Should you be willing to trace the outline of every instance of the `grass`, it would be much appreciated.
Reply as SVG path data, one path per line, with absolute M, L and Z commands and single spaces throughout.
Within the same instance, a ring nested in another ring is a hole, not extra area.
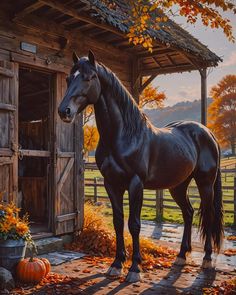
M 156 220 L 156 209 L 154 208 L 145 207 L 145 205 L 155 205 L 156 201 L 156 191 L 144 190 L 144 198 L 148 198 L 148 201 L 144 200 L 144 205 L 142 209 L 141 217 L 143 220 L 147 220 L 152 221 Z M 176 209 L 170 209 L 164 208 L 162 220 L 165 221 L 179 223 L 183 223 L 182 215 L 180 210 Z M 97 194 L 105 199 L 98 199 L 98 201 L 102 201 L 105 205 L 103 210 L 103 214 L 109 217 L 112 217 L 112 211 L 109 199 L 107 198 L 107 194 L 104 187 L 97 187 Z M 222 186 L 233 186 L 234 180 L 234 173 L 228 173 L 226 174 L 222 174 Z M 193 208 L 194 206 L 195 212 L 193 223 L 197 225 L 199 220 L 197 215 L 199 204 L 199 198 L 190 198 Z M 98 170 L 93 171 L 89 171 L 85 170 L 85 179 L 103 178 Z M 169 193 L 169 191 L 165 189 L 164 196 L 164 205 L 176 205 Z M 223 190 L 223 201 L 233 201 L 233 190 L 232 189 L 228 190 Z M 225 225 L 229 226 L 233 224 L 233 213 L 224 213 L 224 219 Z M 128 218 L 129 214 L 128 196 L 126 192 L 124 199 L 124 214 L 126 219 Z M 222 159 L 222 167 L 230 165 L 234 165 L 236 162 L 236 158 L 230 158 Z M 189 186 L 193 186 L 189 191 L 190 195 L 198 195 L 198 191 L 194 182 Z M 94 188 L 85 186 L 85 195 L 94 195 Z M 233 203 L 225 203 L 224 206 L 224 210 L 233 210 L 234 208 Z

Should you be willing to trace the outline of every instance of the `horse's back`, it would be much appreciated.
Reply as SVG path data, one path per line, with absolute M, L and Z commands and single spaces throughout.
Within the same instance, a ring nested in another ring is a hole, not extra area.
M 215 137 L 211 131 L 207 127 L 200 123 L 192 121 L 177 121 L 179 122 L 174 122 L 167 125 L 166 128 L 175 128 L 179 130 L 192 138 L 198 151 L 198 161 L 196 169 L 197 170 L 205 171 L 207 174 L 210 170 L 214 170 L 218 168 L 220 155 L 220 150 L 219 145 Z

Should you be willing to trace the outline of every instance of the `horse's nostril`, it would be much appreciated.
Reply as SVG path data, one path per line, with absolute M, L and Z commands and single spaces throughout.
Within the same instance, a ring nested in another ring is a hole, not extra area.
M 66 112 L 65 110 L 67 116 L 70 116 L 71 112 L 70 108 L 66 108 Z

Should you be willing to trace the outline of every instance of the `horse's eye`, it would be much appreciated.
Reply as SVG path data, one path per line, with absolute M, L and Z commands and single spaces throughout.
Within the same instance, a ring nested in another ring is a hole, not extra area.
M 91 79 L 95 79 L 96 78 L 96 74 L 93 74 L 91 78 Z

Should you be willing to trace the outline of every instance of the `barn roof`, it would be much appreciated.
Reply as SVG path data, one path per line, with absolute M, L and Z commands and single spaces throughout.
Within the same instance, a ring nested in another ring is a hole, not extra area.
M 169 46 L 174 46 L 185 51 L 190 52 L 204 60 L 211 63 L 216 66 L 221 59 L 198 40 L 180 26 L 170 19 L 168 21 L 160 24 L 160 30 L 149 30 L 148 32 L 151 37 L 160 42 Z M 91 8 L 90 15 L 95 18 L 99 21 L 104 22 L 116 28 L 120 31 L 124 33 L 128 33 L 130 24 L 125 20 L 127 19 L 126 15 L 125 10 L 130 9 L 125 1 L 119 0 L 115 1 L 117 5 L 117 9 L 112 9 L 106 6 L 102 1 L 94 0 L 87 0 L 82 2 L 88 2 L 91 4 Z
M 110 49 L 136 58 L 139 62 L 142 76 L 154 76 L 161 74 L 189 71 L 213 66 L 217 66 L 221 59 L 204 45 L 185 30 L 171 20 L 161 24 L 160 30 L 149 30 L 149 33 L 154 39 L 153 53 L 149 52 L 140 45 L 135 46 L 129 43 L 129 39 L 127 36 L 130 24 L 126 21 L 127 17 L 126 12 L 129 8 L 126 1 L 122 0 L 114 0 L 116 4 L 116 9 L 111 8 L 102 1 L 94 0 L 23 0 L 19 1 L 15 0 L 12 6 L 13 21 L 18 22 L 27 21 L 28 25 L 37 24 L 39 27 L 48 25 L 49 29 L 54 29 L 62 36 L 67 32 L 75 34 L 81 34 L 92 41 L 95 40 L 106 46 Z

